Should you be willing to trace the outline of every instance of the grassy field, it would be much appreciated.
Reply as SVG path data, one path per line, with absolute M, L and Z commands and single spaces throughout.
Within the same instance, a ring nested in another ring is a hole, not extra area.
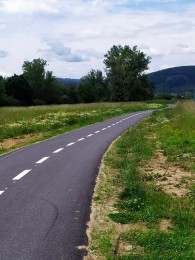
M 166 105 L 163 102 L 159 103 L 130 102 L 132 103 L 98 103 L 90 104 L 68 105 L 48 106 L 26 107 L 0 108 L 0 154 L 17 148 L 26 144 L 41 140 L 60 134 L 67 132 L 71 130 L 102 121 L 109 118 L 126 113 L 149 109 L 161 108 Z
M 159 259 L 166 260 L 175 259 L 180 260 L 190 259 L 195 259 L 195 138 L 195 101 L 186 101 L 178 104 L 177 108 L 171 109 L 166 109 L 154 112 L 152 116 L 144 120 L 137 126 L 129 130 L 120 138 L 115 142 L 105 157 L 103 165 L 99 176 L 93 201 L 93 208 L 90 225 L 88 232 L 90 240 L 89 249 L 89 255 L 85 259 L 106 259 L 111 260 L 116 259 L 125 260 L 130 259 L 155 260 Z

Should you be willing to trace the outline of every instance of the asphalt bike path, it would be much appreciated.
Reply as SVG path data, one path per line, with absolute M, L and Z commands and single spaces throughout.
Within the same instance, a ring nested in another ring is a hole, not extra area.
M 152 113 L 152 111 L 141 111 L 112 118 L 105 121 L 58 136 L 45 141 L 28 146 L 0 157 L 0 260 L 59 260 L 63 259 L 68 260 L 77 260 L 82 259 L 86 252 L 82 250 L 77 249 L 78 246 L 87 245 L 87 237 L 86 233 L 87 225 L 91 211 L 90 206 L 96 179 L 102 158 L 111 143 L 120 135 L 130 127 L 134 125 L 144 118 Z

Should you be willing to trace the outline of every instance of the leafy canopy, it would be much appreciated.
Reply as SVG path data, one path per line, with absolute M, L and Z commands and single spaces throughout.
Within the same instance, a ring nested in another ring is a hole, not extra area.
M 105 55 L 104 63 L 106 66 L 106 71 L 107 77 L 109 84 L 110 93 L 110 97 L 112 101 L 122 101 L 137 100 L 146 99 L 151 93 L 152 86 L 149 83 L 144 76 L 144 71 L 146 71 L 150 62 L 151 58 L 139 50 L 138 50 L 136 45 L 132 49 L 126 44 L 123 48 L 120 44 L 119 46 L 114 45 Z

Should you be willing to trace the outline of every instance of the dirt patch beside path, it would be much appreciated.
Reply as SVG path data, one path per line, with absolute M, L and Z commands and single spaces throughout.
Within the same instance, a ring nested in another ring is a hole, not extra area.
M 40 139 L 43 135 L 44 134 L 37 134 L 35 135 L 25 135 L 20 137 L 14 138 L 9 138 L 4 140 L 0 142 L 0 149 L 7 149 L 16 148 L 24 145 L 29 143 Z
M 189 184 L 192 177 L 192 174 L 181 169 L 177 163 L 173 162 L 167 162 L 167 157 L 163 155 L 163 151 L 161 150 L 157 150 L 156 152 L 156 156 L 149 161 L 146 166 L 145 166 L 141 168 L 141 172 L 143 173 L 146 180 L 155 182 L 156 185 L 163 191 L 168 194 L 174 195 L 179 197 L 187 195 L 189 191 L 188 188 L 188 184 Z

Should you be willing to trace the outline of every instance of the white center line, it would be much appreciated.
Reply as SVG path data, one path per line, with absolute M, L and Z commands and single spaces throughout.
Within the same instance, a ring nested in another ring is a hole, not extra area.
M 36 164 L 40 164 L 47 160 L 48 159 L 50 158 L 48 157 L 43 157 L 43 158 L 36 162 Z
M 93 136 L 93 134 L 89 134 L 89 135 L 86 136 L 89 137 Z
M 103 131 L 107 129 L 105 128 L 100 129 Z
M 16 181 L 14 180 L 19 180 L 32 170 L 33 169 L 28 169 L 30 170 L 25 170 L 12 179 L 12 180 Z
M 115 124 L 111 124 L 114 126 L 115 126 Z
M 77 140 L 79 142 L 83 140 L 85 140 L 85 138 L 81 138 Z
M 100 133 L 100 131 L 96 131 L 95 134 Z
M 111 128 L 111 126 L 107 126 L 107 128 Z
M 4 193 L 4 191 L 0 191 L 0 195 Z
M 60 148 L 55 151 L 52 153 L 58 153 L 64 149 L 65 148 Z
M 75 142 L 71 142 L 73 143 L 70 143 L 66 145 L 67 147 L 71 146 L 75 144 Z

